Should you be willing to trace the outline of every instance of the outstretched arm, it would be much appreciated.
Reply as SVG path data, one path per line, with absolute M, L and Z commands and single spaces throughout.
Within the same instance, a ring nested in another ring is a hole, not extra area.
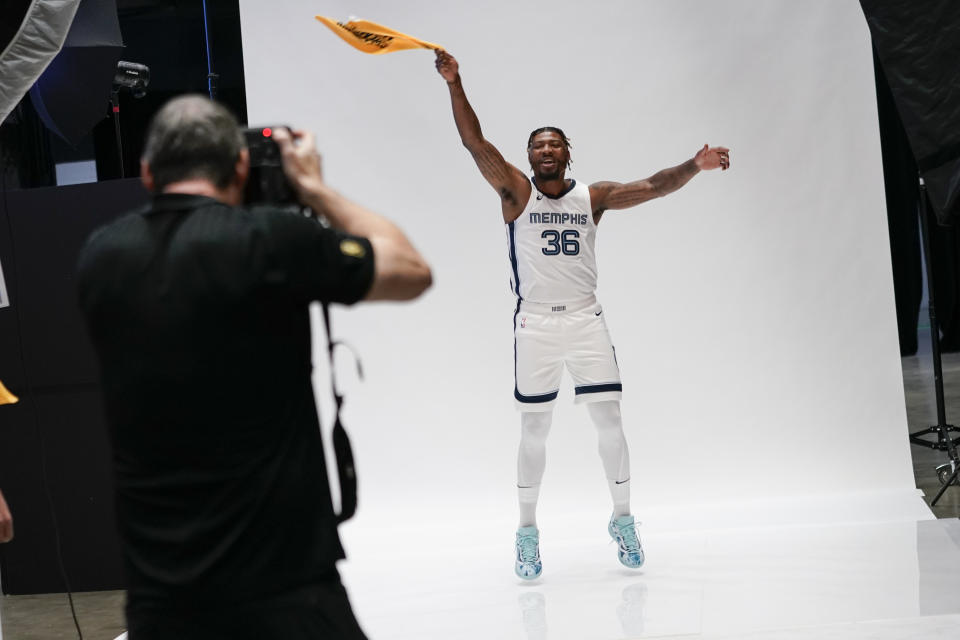
M 467 99 L 461 82 L 456 59 L 446 51 L 436 50 L 436 68 L 448 85 L 456 125 L 463 144 L 472 155 L 482 175 L 501 197 L 504 220 L 509 223 L 521 213 L 530 195 L 531 186 L 525 175 L 518 169 L 506 161 L 498 150 L 483 137 L 479 121 Z
M 730 166 L 729 149 L 722 147 L 711 147 L 704 145 L 693 158 L 677 166 L 662 170 L 647 178 L 628 183 L 606 182 L 595 183 L 590 186 L 591 202 L 595 218 L 598 222 L 603 212 L 609 209 L 623 209 L 632 207 L 657 197 L 661 197 L 673 192 L 686 184 L 694 176 L 702 170 L 720 169 L 725 170 Z

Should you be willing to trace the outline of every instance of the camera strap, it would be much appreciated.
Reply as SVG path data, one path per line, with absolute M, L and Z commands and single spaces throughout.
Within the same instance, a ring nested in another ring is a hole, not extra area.
M 335 379 L 334 350 L 336 346 L 346 344 L 333 340 L 330 319 L 329 308 L 326 303 L 321 303 L 327 338 L 327 343 L 330 366 L 330 375 L 332 391 L 335 405 L 335 415 L 332 439 L 337 466 L 341 498 L 341 507 L 340 512 L 337 516 L 337 522 L 341 523 L 349 519 L 354 515 L 357 505 L 357 480 L 352 449 L 348 435 L 341 421 L 341 411 L 344 399 L 338 390 Z

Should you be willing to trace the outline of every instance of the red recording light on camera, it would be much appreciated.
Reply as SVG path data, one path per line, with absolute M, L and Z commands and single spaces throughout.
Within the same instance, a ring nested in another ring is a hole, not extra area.
M 271 128 L 267 127 L 262 130 L 262 134 L 263 136 L 268 138 L 272 136 L 272 132 L 273 133 Z

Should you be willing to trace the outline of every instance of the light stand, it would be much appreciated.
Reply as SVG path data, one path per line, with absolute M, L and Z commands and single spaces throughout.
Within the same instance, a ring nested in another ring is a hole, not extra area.
M 125 177 L 125 171 L 121 136 L 119 94 L 121 90 L 129 90 L 135 99 L 144 97 L 150 81 L 150 69 L 145 65 L 124 61 L 118 61 L 110 97 L 111 113 L 113 118 L 121 179 Z
M 217 96 L 217 83 L 219 79 L 219 75 L 213 71 L 212 44 L 208 11 L 207 0 L 203 0 L 204 35 L 206 48 L 206 55 L 208 72 L 207 76 L 208 84 L 208 92 L 211 100 L 216 100 Z
M 111 112 L 114 125 L 116 145 L 121 178 L 125 178 L 125 171 L 123 159 L 122 140 L 121 136 L 120 121 L 119 92 L 118 86 L 114 83 L 110 96 L 110 100 Z
M 937 467 L 938 477 L 943 485 L 930 504 L 934 507 L 947 488 L 957 481 L 958 472 L 960 468 L 956 446 L 960 438 L 951 438 L 950 433 L 960 431 L 957 427 L 947 424 L 942 375 L 942 366 L 940 345 L 939 328 L 936 316 L 931 248 L 927 217 L 927 193 L 924 179 L 919 177 L 919 213 L 924 250 L 927 276 L 931 343 L 935 381 L 935 393 L 937 408 L 937 425 L 909 434 L 910 442 L 933 449 L 948 452 L 950 462 Z M 933 442 L 921 436 L 937 433 L 937 440 Z

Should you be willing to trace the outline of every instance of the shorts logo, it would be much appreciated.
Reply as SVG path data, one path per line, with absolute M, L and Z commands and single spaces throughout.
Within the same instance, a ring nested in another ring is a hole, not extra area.
M 561 305 L 559 306 L 553 306 L 551 309 L 552 312 L 559 312 L 567 310 L 565 305 Z
M 521 328 L 525 328 L 527 319 L 526 317 L 522 317 L 521 320 L 521 325 L 520 323 Z

